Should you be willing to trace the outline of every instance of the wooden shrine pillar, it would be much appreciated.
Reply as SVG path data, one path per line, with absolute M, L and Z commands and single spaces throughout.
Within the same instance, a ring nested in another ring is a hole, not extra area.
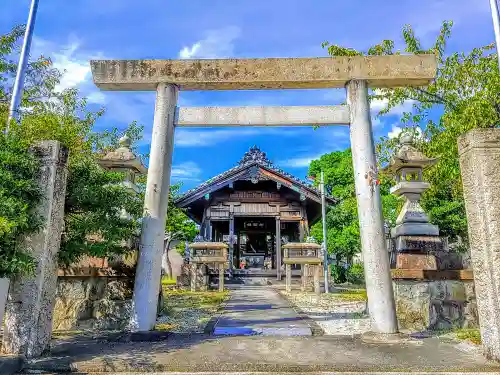
M 277 280 L 281 280 L 281 265 L 282 261 L 281 256 L 281 223 L 280 216 L 276 216 L 276 239 L 275 237 L 276 243 L 275 247 L 276 249 L 276 268 Z
M 206 232 L 205 237 L 208 241 L 212 241 L 212 227 L 211 220 L 208 218 L 206 222 Z
M 229 268 L 230 272 L 232 272 L 234 268 L 234 215 L 230 213 L 229 224 Z
M 304 220 L 301 219 L 299 222 L 299 240 L 300 242 L 304 242 L 305 238 L 305 233 Z

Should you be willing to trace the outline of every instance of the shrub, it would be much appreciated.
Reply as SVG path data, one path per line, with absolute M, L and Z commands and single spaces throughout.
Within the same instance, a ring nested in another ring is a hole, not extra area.
M 343 265 L 339 265 L 333 264 L 331 266 L 331 273 L 334 283 L 339 284 L 344 283 L 347 281 L 346 276 L 346 271 Z
M 364 268 L 362 264 L 352 264 L 347 271 L 346 276 L 348 282 L 354 284 L 363 284 L 365 283 L 364 276 Z
M 24 247 L 24 238 L 38 230 L 41 222 L 35 210 L 41 196 L 39 190 L 37 180 L 39 165 L 37 158 L 29 149 L 26 143 L 14 135 L 6 135 L 1 132 L 0 137 L 0 277 L 8 277 L 33 272 L 35 264 L 33 259 Z

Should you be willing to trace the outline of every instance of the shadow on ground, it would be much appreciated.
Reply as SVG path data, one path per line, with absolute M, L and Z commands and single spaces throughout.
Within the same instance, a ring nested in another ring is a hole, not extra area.
M 82 337 L 55 342 L 50 355 L 30 362 L 25 369 L 58 372 L 114 372 L 141 371 L 145 372 L 176 371 L 208 372 L 237 371 L 382 371 L 499 371 L 500 366 L 487 361 L 477 353 L 460 350 L 455 343 L 442 342 L 436 338 L 428 338 L 411 343 L 395 345 L 371 345 L 362 343 L 359 338 L 335 337 L 267 337 L 257 336 L 235 337 L 219 337 L 202 334 L 170 334 L 164 341 L 152 342 L 123 342 L 118 338 L 83 339 Z

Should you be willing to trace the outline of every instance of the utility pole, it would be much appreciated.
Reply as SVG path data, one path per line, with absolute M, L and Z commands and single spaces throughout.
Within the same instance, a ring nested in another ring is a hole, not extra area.
M 18 119 L 18 114 L 19 106 L 21 101 L 24 83 L 24 79 L 29 57 L 37 10 L 39 0 L 32 0 L 31 6 L 28 18 L 22 49 L 20 57 L 15 81 L 10 105 L 8 118 L 6 126 L 6 134 L 9 130 L 11 119 Z
M 493 23 L 495 35 L 496 45 L 497 54 L 499 65 L 499 71 L 500 69 L 500 15 L 498 1 L 496 0 L 490 0 L 490 4 L 492 13 Z
M 325 192 L 324 173 L 325 172 L 321 171 L 321 177 L 320 181 L 321 189 L 322 214 L 322 218 L 323 240 L 323 249 L 324 261 L 323 259 L 324 267 L 324 275 L 325 293 L 329 293 L 328 275 L 329 271 L 328 261 L 327 240 L 326 217 L 326 205 Z

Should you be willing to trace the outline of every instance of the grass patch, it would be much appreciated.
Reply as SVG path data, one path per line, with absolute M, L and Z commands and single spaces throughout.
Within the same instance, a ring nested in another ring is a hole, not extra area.
M 344 290 L 331 294 L 333 298 L 342 300 L 347 301 L 366 301 L 367 299 L 367 295 L 366 290 Z
M 216 291 L 198 292 L 194 292 L 182 290 L 172 290 L 164 289 L 163 293 L 164 297 L 164 308 L 166 313 L 172 313 L 176 311 L 188 309 L 212 309 L 217 308 L 227 299 L 229 294 L 227 291 L 221 292 Z
M 177 325 L 173 324 L 165 323 L 155 324 L 155 330 L 158 331 L 170 331 L 177 327 L 175 326 Z
M 194 292 L 183 290 L 173 290 L 164 285 L 163 290 L 164 303 L 162 314 L 158 323 L 154 328 L 159 331 L 182 332 L 203 332 L 204 328 L 214 314 L 216 314 L 222 304 L 229 296 L 229 292 L 208 291 L 206 292 Z
M 85 332 L 81 330 L 63 330 L 59 331 L 53 331 L 52 333 L 52 337 L 55 338 L 62 339 L 80 335 L 84 334 Z
M 479 329 L 458 329 L 453 331 L 458 339 L 466 341 L 469 341 L 474 344 L 481 344 L 481 340 L 480 331 Z
M 171 286 L 176 285 L 176 280 L 173 278 L 167 277 L 169 276 L 164 276 L 161 281 L 161 284 L 164 286 Z

